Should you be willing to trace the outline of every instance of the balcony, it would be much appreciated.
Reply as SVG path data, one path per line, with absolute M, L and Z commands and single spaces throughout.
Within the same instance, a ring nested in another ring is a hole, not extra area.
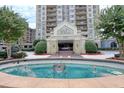
M 56 27 L 56 24 L 47 24 L 47 27 Z
M 76 6 L 76 10 L 86 10 L 87 7 L 83 5 L 81 6 Z
M 86 20 L 88 18 L 84 17 L 76 17 L 76 20 Z
M 77 22 L 76 25 L 79 26 L 83 25 L 87 25 L 87 23 L 86 22 L 80 23 L 82 22 Z
M 56 5 L 47 5 L 47 9 L 50 8 L 56 8 Z
M 58 11 L 54 8 L 52 9 L 48 8 L 50 9 L 47 9 L 47 13 L 52 13 Z
M 86 11 L 79 11 L 81 12 L 76 11 L 76 15 L 86 15 Z
M 47 19 L 47 22 L 56 22 L 58 20 L 56 19 Z
M 47 17 L 56 17 L 57 14 L 55 13 L 47 13 Z

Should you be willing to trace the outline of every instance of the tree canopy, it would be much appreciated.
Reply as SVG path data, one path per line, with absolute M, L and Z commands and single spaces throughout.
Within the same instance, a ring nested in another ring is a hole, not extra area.
M 7 54 L 8 58 L 11 58 L 11 47 L 12 43 L 16 42 L 24 33 L 24 31 L 28 30 L 27 29 L 28 23 L 27 25 L 26 19 L 21 17 L 18 13 L 16 13 L 10 8 L 6 6 L 4 6 L 0 8 L 0 40 L 4 41 L 7 47 Z
M 123 52 L 121 54 L 123 53 L 124 55 L 124 34 L 123 36 L 124 32 L 124 6 L 120 5 L 114 5 L 109 8 L 103 9 L 100 13 L 99 17 L 99 21 L 96 27 L 98 30 L 99 35 L 103 38 L 106 39 L 111 38 L 109 37 L 116 38 L 117 41 L 119 46 L 120 51 L 123 50 Z
M 97 27 L 98 29 L 102 29 L 104 30 L 99 30 L 99 32 L 101 36 L 102 37 L 107 39 L 107 38 L 111 37 L 121 40 L 124 38 L 124 36 L 122 36 L 122 34 L 124 31 L 124 6 L 116 5 L 113 6 L 109 8 L 103 9 L 100 14 L 99 19 L 99 23 Z
M 24 31 L 27 29 L 27 24 L 26 19 L 22 18 L 19 14 L 14 12 L 11 8 L 4 6 L 5 7 L 1 7 L 0 10 L 0 39 L 4 40 L 6 42 L 11 43 L 9 42 L 13 42 L 17 40 L 18 40 L 18 38 L 22 36 Z

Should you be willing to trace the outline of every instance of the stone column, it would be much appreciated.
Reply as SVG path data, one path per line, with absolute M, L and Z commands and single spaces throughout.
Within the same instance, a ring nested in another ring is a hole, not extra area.
M 52 40 L 47 40 L 47 53 L 50 54 L 54 54 L 58 52 L 58 42 L 59 41 L 55 40 L 50 39 Z
M 85 40 L 81 39 L 77 39 L 73 41 L 73 49 L 74 53 L 78 54 L 85 53 Z
M 81 39 L 82 44 L 81 42 L 82 46 L 81 44 L 82 48 L 82 53 L 85 54 L 86 53 L 85 44 L 85 39 Z
M 73 43 L 73 49 L 74 53 L 79 54 L 81 54 L 80 41 L 81 40 L 74 40 Z

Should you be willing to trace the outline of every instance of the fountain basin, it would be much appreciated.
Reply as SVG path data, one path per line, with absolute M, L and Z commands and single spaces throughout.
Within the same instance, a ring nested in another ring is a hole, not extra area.
M 124 73 L 124 64 L 120 62 L 116 62 L 108 60 L 100 60 L 76 59 L 55 59 L 51 58 L 53 59 L 45 59 L 25 60 L 21 60 L 9 61 L 5 63 L 1 63 L 0 67 L 0 71 L 5 73 L 20 76 L 30 77 L 41 78 L 50 78 L 67 79 L 72 79 L 89 78 L 104 77 L 114 75 L 112 76 L 119 75 L 123 75 Z M 54 67 L 57 66 L 57 68 Z M 63 65 L 64 63 L 64 67 Z M 57 65 L 58 64 L 60 65 Z M 56 70 L 58 71 L 55 71 Z

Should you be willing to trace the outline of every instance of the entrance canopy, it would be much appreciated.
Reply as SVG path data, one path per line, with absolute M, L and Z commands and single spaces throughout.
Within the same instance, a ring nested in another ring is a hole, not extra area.
M 70 47 L 70 46 L 74 49 L 70 49 L 74 52 L 78 54 L 85 52 L 84 49 L 83 45 L 84 46 L 85 39 L 82 35 L 81 37 L 81 34 L 78 34 L 77 29 L 77 27 L 73 24 L 66 22 L 64 22 L 59 24 L 58 23 L 57 27 L 55 27 L 53 32 L 49 38 L 47 40 L 47 53 L 54 54 L 58 52 L 60 48 L 68 46 Z
M 54 29 L 54 36 L 64 36 L 68 35 L 69 36 L 78 34 L 77 33 L 77 27 L 74 25 L 67 22 L 64 22 L 60 24 Z
M 51 39 L 64 40 L 73 40 L 77 38 L 82 38 L 82 36 L 81 35 L 77 33 L 77 27 L 73 24 L 66 22 L 64 22 L 59 24 L 58 23 L 57 27 L 54 28 L 53 34 L 51 34 L 51 36 L 47 39 Z

